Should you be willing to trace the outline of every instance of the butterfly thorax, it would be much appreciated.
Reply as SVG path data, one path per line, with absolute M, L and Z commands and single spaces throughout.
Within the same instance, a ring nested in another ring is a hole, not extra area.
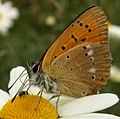
M 41 83 L 43 83 L 37 86 L 44 86 L 45 90 L 50 93 L 55 93 L 57 89 L 57 85 L 55 81 L 53 80 L 51 80 L 51 79 L 48 75 L 44 73 L 40 73 L 39 75 L 41 76 L 37 79 L 40 80 Z

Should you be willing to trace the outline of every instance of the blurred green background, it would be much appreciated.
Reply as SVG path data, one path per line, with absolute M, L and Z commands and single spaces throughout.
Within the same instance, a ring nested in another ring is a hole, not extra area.
M 32 62 L 40 59 L 40 58 L 45 51 L 48 47 L 53 41 L 63 30 L 70 22 L 84 10 L 89 7 L 96 4 L 96 5 L 101 6 L 101 7 L 105 12 L 108 17 L 108 20 L 113 24 L 120 25 L 120 0 L 12 0 L 14 6 L 18 8 L 19 10 L 20 15 L 19 19 L 14 22 L 14 27 L 10 28 L 8 34 L 4 36 L 0 35 L 0 88 L 4 90 L 7 90 L 7 86 L 9 79 L 9 73 L 12 68 L 17 66 L 19 65 L 26 66 L 27 61 L 28 62 Z M 116 66 L 120 67 L 120 42 L 116 42 L 115 39 L 110 39 L 110 47 L 114 61 L 113 59 L 113 65 L 118 65 Z M 102 90 L 102 92 L 108 92 L 117 94 L 120 99 L 120 83 L 116 83 L 110 80 L 109 79 L 107 87 Z M 101 112 L 105 112 L 113 114 L 118 115 L 120 116 L 120 103 L 108 109 Z M 3 1 L 6 2 L 6 0 Z

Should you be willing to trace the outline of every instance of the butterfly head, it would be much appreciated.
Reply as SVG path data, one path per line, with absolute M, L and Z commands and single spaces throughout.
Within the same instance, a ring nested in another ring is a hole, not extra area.
M 27 63 L 27 69 L 29 77 L 31 77 L 33 75 L 38 73 L 40 69 L 39 63 L 38 63 L 32 62 L 34 63 L 29 64 L 31 63 Z
M 30 84 L 35 85 L 39 87 L 44 87 L 44 89 L 48 92 L 54 92 L 56 89 L 56 83 L 52 80 L 51 79 L 48 75 L 40 71 L 40 67 L 39 63 L 32 63 L 32 65 L 28 64 L 28 69 L 27 67 L 28 71 L 29 79 Z

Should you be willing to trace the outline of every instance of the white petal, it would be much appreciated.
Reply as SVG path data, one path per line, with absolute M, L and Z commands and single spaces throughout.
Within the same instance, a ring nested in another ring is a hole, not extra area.
M 120 119 L 120 117 L 114 115 L 108 114 L 92 113 L 90 114 L 78 115 L 67 117 L 63 117 L 59 119 Z
M 60 96 L 59 98 L 58 107 L 61 107 L 61 105 L 68 103 L 74 100 L 76 98 L 74 98 L 67 96 Z M 43 93 L 43 95 L 42 96 L 48 100 L 53 96 L 56 95 L 52 93 L 52 94 Z M 55 106 L 56 106 L 58 98 L 58 97 L 54 98 L 49 101 Z
M 39 93 L 40 89 L 40 87 L 33 85 L 32 85 L 28 91 L 30 95 L 31 94 L 37 95 Z M 53 94 L 43 92 L 42 94 L 42 98 L 43 97 L 48 100 L 51 98 Z
M 60 106 L 70 102 L 74 100 L 75 98 L 67 96 L 63 96 L 63 95 L 59 97 L 58 107 L 60 107 Z M 55 95 L 56 94 L 51 93 L 53 94 L 42 93 L 44 94 L 42 95 L 45 99 L 49 100 L 51 97 Z M 58 98 L 58 97 L 54 98 L 49 101 L 55 106 L 56 106 Z
M 62 96 L 64 95 L 60 96 L 58 104 L 58 107 L 60 107 L 60 106 L 70 102 L 74 100 L 75 98 L 67 96 Z M 56 104 L 58 97 L 55 98 L 50 101 L 54 106 L 56 106 Z
M 32 85 L 29 90 L 30 95 L 31 94 L 33 94 L 37 95 L 40 90 L 40 88 L 38 86 Z
M 4 91 L 0 89 L 0 110 L 6 102 L 10 99 L 10 95 Z
M 59 100 L 59 104 L 58 102 L 59 106 L 63 104 L 67 103 L 74 100 L 75 98 L 67 96 L 60 96 Z M 30 95 L 31 94 L 33 94 L 37 95 L 40 90 L 41 89 L 37 86 L 31 86 L 29 90 Z M 42 98 L 43 97 L 48 100 L 54 95 L 56 94 L 54 93 L 47 93 L 43 92 L 42 94 Z M 58 97 L 51 99 L 50 101 L 55 107 Z
M 21 72 L 22 74 L 22 75 L 18 80 L 13 86 L 9 92 L 12 98 L 14 95 L 15 95 L 25 80 L 26 78 L 26 76 L 28 76 L 27 72 L 24 67 L 20 66 L 19 66 L 15 68 L 13 68 L 10 72 L 10 80 L 8 86 L 9 87 L 14 83 L 21 74 Z M 24 73 L 22 73 L 23 72 L 24 70 Z M 28 78 L 27 77 L 27 79 L 28 79 Z
M 88 96 L 82 98 L 76 99 L 73 101 L 71 101 L 71 102 L 60 106 L 59 109 L 59 114 L 62 116 L 67 116 L 79 114 L 83 114 L 97 111 L 107 108 L 113 105 L 119 101 L 118 97 L 114 94 L 109 94 L 105 93 L 107 94 L 100 94 L 96 95 Z

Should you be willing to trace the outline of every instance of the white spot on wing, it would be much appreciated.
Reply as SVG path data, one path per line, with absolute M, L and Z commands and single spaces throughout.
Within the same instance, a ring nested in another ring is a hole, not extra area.
M 92 48 L 92 46 L 90 45 L 86 45 L 86 48 Z
M 92 50 L 91 49 L 88 53 L 89 56 L 93 55 L 94 51 Z
M 94 73 L 96 72 L 96 69 L 95 68 L 91 68 L 89 71 L 89 72 Z

